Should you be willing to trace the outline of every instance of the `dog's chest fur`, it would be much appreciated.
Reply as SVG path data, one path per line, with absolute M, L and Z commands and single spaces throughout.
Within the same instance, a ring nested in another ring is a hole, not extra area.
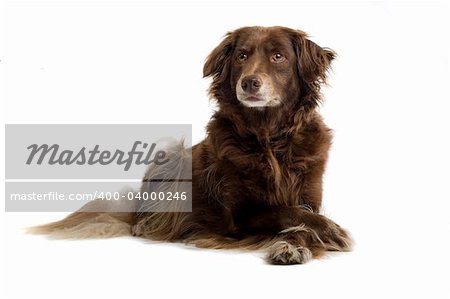
M 304 190 L 309 188 L 308 182 L 305 178 L 316 165 L 325 161 L 331 138 L 329 131 L 320 120 L 304 126 L 293 134 L 281 134 L 275 137 L 267 137 L 249 134 L 242 136 L 223 128 L 205 141 L 216 151 L 210 152 L 211 158 L 206 174 L 214 185 L 213 191 L 218 197 L 225 192 L 232 192 L 235 197 L 246 198 L 247 201 L 264 202 L 273 205 L 296 205 L 303 204 L 302 195 Z

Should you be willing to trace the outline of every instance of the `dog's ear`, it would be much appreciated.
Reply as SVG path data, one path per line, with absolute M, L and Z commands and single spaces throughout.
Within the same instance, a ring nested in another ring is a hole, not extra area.
M 299 74 L 302 80 L 308 85 L 313 85 L 317 87 L 320 83 L 325 83 L 327 78 L 327 73 L 331 66 L 332 60 L 336 57 L 336 53 L 332 50 L 328 48 L 322 48 L 307 38 L 307 34 L 298 30 L 292 30 L 290 33 L 295 51 L 296 51 Z
M 230 60 L 232 54 L 234 39 L 234 32 L 230 32 L 225 35 L 223 40 L 210 54 L 207 58 L 203 68 L 203 77 L 207 77 L 212 76 L 215 78 L 222 76 L 229 70 L 229 66 Z
M 228 85 L 230 84 L 229 81 L 231 62 L 231 57 L 232 55 L 236 37 L 234 32 L 230 32 L 225 35 L 223 40 L 211 53 L 207 58 L 203 70 L 203 77 L 207 77 L 212 76 L 213 80 L 209 89 L 209 94 L 211 98 L 214 98 L 219 101 L 223 100 L 227 98 L 226 91 L 230 89 Z

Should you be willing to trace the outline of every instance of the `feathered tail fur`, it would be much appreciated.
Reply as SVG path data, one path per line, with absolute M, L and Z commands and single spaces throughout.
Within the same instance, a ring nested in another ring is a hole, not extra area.
M 28 232 L 34 234 L 45 234 L 52 238 L 59 238 L 63 239 L 72 238 L 76 239 L 91 238 L 106 238 L 131 235 L 132 228 L 136 221 L 138 216 L 145 212 L 158 212 L 162 209 L 166 211 L 174 211 L 179 209 L 177 201 L 174 201 L 163 206 L 157 201 L 153 204 L 146 202 L 141 203 L 136 200 L 121 199 L 117 201 L 105 201 L 97 199 L 85 205 L 79 210 L 71 214 L 62 220 L 34 227 L 28 228 Z M 192 162 L 191 149 L 184 146 L 184 140 L 174 145 L 170 146 L 166 149 L 166 154 L 169 161 L 168 163 L 161 165 L 152 164 L 147 171 L 140 191 L 166 192 L 176 190 L 179 186 L 177 178 L 190 177 Z M 154 179 L 161 180 L 170 179 L 175 181 L 172 183 L 156 184 L 148 185 Z M 167 231 L 167 227 L 163 227 L 164 223 L 158 223 L 160 231 Z M 137 192 L 134 190 L 124 190 L 124 194 L 131 192 Z M 148 190 L 149 186 L 159 188 L 155 190 Z M 154 213 L 155 216 L 160 213 Z

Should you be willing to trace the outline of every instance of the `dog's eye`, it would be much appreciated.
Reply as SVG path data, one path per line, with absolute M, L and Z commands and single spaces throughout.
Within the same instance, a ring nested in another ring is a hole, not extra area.
M 240 52 L 242 53 L 239 53 L 238 57 L 238 61 L 242 62 L 248 59 L 248 55 L 246 53 Z
M 280 53 L 277 53 L 273 54 L 271 58 L 272 62 L 279 63 L 285 61 L 286 58 Z

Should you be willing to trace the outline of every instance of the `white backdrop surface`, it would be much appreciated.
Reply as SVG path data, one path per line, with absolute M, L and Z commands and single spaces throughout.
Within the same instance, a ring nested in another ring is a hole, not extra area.
M 107 297 L 111 298 L 164 297 L 272 298 L 286 296 L 297 298 L 388 298 L 406 297 L 448 298 L 450 231 L 449 153 L 450 103 L 448 88 L 449 80 L 448 5 L 443 2 L 193 2 L 20 2 L 2 2 L 0 9 L 1 123 L 192 123 L 194 143 L 201 140 L 214 107 L 205 94 L 210 80 L 201 78 L 204 59 L 227 31 L 247 25 L 280 25 L 305 30 L 317 44 L 334 49 L 339 55 L 334 64 L 329 87 L 324 88 L 325 102 L 321 110 L 327 124 L 334 129 L 335 136 L 324 184 L 324 213 L 352 232 L 356 244 L 353 252 L 333 255 L 304 265 L 280 267 L 266 265 L 258 253 L 199 250 L 173 244 L 152 244 L 130 238 L 82 241 L 50 241 L 42 237 L 25 235 L 22 228 L 62 218 L 64 213 L 1 213 L 1 298 L 76 298 Z M 0 140 L 4 141 L 4 126 L 0 126 Z

